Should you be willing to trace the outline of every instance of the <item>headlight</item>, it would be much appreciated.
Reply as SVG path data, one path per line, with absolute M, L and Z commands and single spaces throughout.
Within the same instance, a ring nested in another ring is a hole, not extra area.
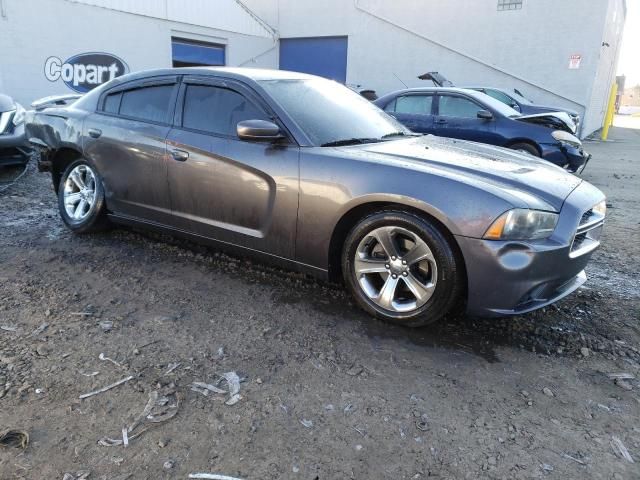
M 13 123 L 16 127 L 17 126 L 23 123 L 25 118 L 25 114 L 26 112 L 24 108 L 19 104 L 17 104 L 16 112 L 13 118 Z
M 593 207 L 592 210 L 595 213 L 602 216 L 603 217 L 605 217 L 607 208 L 606 205 L 606 199 L 600 202 Z
M 514 209 L 504 213 L 496 219 L 486 232 L 483 238 L 494 240 L 527 240 L 547 238 L 553 233 L 558 220 L 558 214 L 544 211 L 524 209 Z
M 566 144 L 572 147 L 579 148 L 582 144 L 578 138 L 571 134 L 565 131 L 560 130 L 556 130 L 551 133 L 553 138 L 558 141 L 562 144 Z

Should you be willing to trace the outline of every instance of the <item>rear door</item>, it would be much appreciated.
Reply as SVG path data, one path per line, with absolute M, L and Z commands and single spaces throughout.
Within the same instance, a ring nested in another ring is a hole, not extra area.
M 84 152 L 86 157 L 93 161 L 104 180 L 106 201 L 110 210 L 118 214 L 170 225 L 172 221 L 171 209 L 167 179 L 167 163 L 165 153 L 165 139 L 169 131 L 177 94 L 177 77 L 156 77 L 126 84 L 106 92 L 99 102 L 98 111 L 87 118 L 84 125 Z
M 434 94 L 412 94 L 402 95 L 397 97 L 385 106 L 384 110 L 392 115 L 396 118 L 404 125 L 412 131 L 425 134 L 429 133 L 433 133 L 434 127 L 433 104 Z
M 438 95 L 437 112 L 434 121 L 434 134 L 441 136 L 462 139 L 497 145 L 501 143 L 500 138 L 496 133 L 496 119 L 483 119 L 478 117 L 478 112 L 487 108 L 483 105 L 468 97 L 455 93 L 441 93 Z
M 293 257 L 298 204 L 298 179 L 299 147 L 291 142 L 276 144 L 241 141 L 236 134 L 237 122 L 255 119 L 274 121 L 274 115 L 250 88 L 238 82 L 194 76 L 183 78 L 174 125 L 167 138 L 169 187 L 173 214 L 183 229 L 210 238 L 285 257 Z

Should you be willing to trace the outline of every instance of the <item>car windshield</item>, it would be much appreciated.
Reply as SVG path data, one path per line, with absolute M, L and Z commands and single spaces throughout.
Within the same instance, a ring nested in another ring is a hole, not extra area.
M 494 98 L 484 93 L 473 90 L 467 90 L 472 96 L 489 107 L 506 117 L 516 117 L 521 115 L 519 112 L 509 106 Z
M 336 82 L 319 78 L 306 79 L 264 80 L 258 82 L 288 114 L 301 130 L 303 130 L 315 146 L 334 146 L 383 141 L 403 136 L 414 135 L 411 131 L 373 104 L 348 88 Z
M 509 95 L 514 98 L 520 103 L 531 104 L 533 104 L 533 102 L 515 91 L 511 92 L 508 92 L 508 96 Z

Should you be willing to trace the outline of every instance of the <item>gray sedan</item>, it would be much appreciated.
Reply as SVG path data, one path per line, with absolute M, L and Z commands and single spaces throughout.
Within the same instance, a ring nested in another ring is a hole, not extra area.
M 413 327 L 437 320 L 454 308 L 465 307 L 470 314 L 489 316 L 525 313 L 559 300 L 586 281 L 584 269 L 598 244 L 605 216 L 605 197 L 597 188 L 551 164 L 502 148 L 451 139 L 415 135 L 374 105 L 342 85 L 318 77 L 282 71 L 223 68 L 187 68 L 150 71 L 122 76 L 92 91 L 70 106 L 32 112 L 27 123 L 28 138 L 41 150 L 40 168 L 51 172 L 62 219 L 76 233 L 93 232 L 116 223 L 153 228 L 264 259 L 323 278 L 343 281 L 362 309 L 379 318 Z

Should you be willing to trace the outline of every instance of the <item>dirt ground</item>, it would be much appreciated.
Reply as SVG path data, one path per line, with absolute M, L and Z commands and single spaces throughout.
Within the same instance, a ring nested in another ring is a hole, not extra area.
M 614 128 L 609 142 L 587 142 L 594 157 L 583 176 L 607 192 L 610 209 L 603 242 L 588 269 L 590 279 L 585 287 L 555 306 L 522 317 L 494 320 L 457 317 L 425 329 L 409 330 L 372 321 L 337 287 L 169 238 L 120 229 L 93 236 L 75 236 L 66 230 L 58 216 L 49 178 L 32 167 L 16 184 L 7 183 L 19 172 L 10 168 L 0 173 L 0 427 L 28 430 L 31 444 L 24 450 L 0 447 L 0 479 L 178 479 L 200 471 L 247 479 L 360 479 L 485 478 L 640 479 L 640 278 L 640 174 L 640 129 Z M 160 392 L 154 414 L 179 412 L 161 424 L 145 420 L 134 432 L 153 426 L 125 446 L 98 444 L 102 438 L 122 439 L 122 429 L 142 413 L 152 392 Z M 198 381 L 227 388 L 217 375 L 236 371 L 241 379 L 239 402 L 227 406 L 228 394 L 192 392 L 191 382 Z M 79 396 L 131 376 L 132 380 L 82 401 Z M 628 373 L 635 379 L 613 381 L 611 373 Z M 625 459 L 624 448 L 636 463 Z

